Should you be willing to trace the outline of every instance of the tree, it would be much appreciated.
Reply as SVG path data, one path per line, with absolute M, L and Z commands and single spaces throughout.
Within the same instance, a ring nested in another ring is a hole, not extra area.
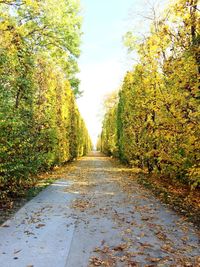
M 79 1 L 73 0 L 63 0 L 58 3 L 54 0 L 34 1 L 25 0 L 11 1 L 0 1 L 0 121 L 0 182 L 1 198 L 5 199 L 11 195 L 23 192 L 24 188 L 31 186 L 35 181 L 34 175 L 39 171 L 48 169 L 56 164 L 60 164 L 86 153 L 91 149 L 90 139 L 88 133 L 76 106 L 73 86 L 78 94 L 78 82 L 75 75 L 78 70 L 76 60 L 79 55 L 80 33 L 81 19 L 79 15 Z
M 178 0 L 168 7 L 164 15 L 157 20 L 153 20 L 149 34 L 135 45 L 135 40 L 132 41 L 132 33 L 128 33 L 129 38 L 127 42 L 131 51 L 133 47 L 137 49 L 139 62 L 134 67 L 133 71 L 127 73 L 120 92 L 117 113 L 117 145 L 120 159 L 132 165 L 136 165 L 148 170 L 150 172 L 157 172 L 168 177 L 180 179 L 194 186 L 198 186 L 200 182 L 200 141 L 199 137 L 200 117 L 199 103 L 200 99 L 199 94 L 199 51 L 199 28 L 197 10 L 197 1 L 192 1 Z M 104 123 L 102 133 L 106 132 L 106 125 Z M 106 143 L 102 142 L 104 151 Z

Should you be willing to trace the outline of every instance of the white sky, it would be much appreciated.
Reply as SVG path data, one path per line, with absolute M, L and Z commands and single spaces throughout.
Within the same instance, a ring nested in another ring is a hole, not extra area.
M 123 78 L 127 70 L 130 69 L 134 62 L 129 61 L 127 55 L 127 50 L 123 47 L 122 37 L 129 29 L 128 25 L 131 25 L 134 29 L 136 34 L 143 29 L 144 30 L 146 24 L 141 17 L 137 17 L 136 14 L 140 13 L 144 13 L 146 7 L 145 0 L 82 0 L 83 14 L 84 19 L 83 24 L 82 52 L 79 61 L 79 65 L 80 71 L 79 78 L 81 82 L 80 86 L 80 90 L 84 92 L 83 96 L 77 101 L 81 114 L 85 121 L 91 137 L 94 144 L 96 144 L 98 134 L 101 134 L 101 129 L 103 113 L 102 105 L 104 96 L 109 93 L 119 88 L 123 80 Z

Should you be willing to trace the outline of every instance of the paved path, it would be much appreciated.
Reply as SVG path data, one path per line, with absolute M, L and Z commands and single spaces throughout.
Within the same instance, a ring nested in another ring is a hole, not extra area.
M 200 266 L 200 255 L 198 234 L 192 224 L 187 223 L 184 218 L 179 216 L 155 199 L 150 192 L 144 189 L 134 181 L 130 181 L 127 169 L 122 168 L 108 158 L 98 153 L 94 153 L 72 164 L 70 172 L 63 174 L 63 179 L 56 182 L 45 190 L 19 210 L 13 219 L 5 223 L 0 229 L 0 267 L 72 267 L 105 266 L 127 267 L 180 266 Z

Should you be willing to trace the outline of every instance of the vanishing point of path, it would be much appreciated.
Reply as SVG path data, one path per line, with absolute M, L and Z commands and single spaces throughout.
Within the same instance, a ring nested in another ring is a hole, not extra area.
M 192 266 L 196 267 L 200 266 L 200 257 L 198 233 L 193 226 L 154 197 L 151 192 L 138 185 L 134 179 L 129 177 L 129 170 L 99 153 L 95 152 L 77 161 L 70 166 L 70 171 L 63 172 L 63 177 L 47 188 L 18 211 L 15 216 L 0 227 L 0 267 L 67 267 L 110 266 L 123 267 L 144 266 L 148 267 L 159 266 Z

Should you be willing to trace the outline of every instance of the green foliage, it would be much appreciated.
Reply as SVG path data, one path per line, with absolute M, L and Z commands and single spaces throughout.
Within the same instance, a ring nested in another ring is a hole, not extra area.
M 75 58 L 79 55 L 79 48 L 80 22 L 78 1 L 59 1 L 59 6 L 55 0 L 35 1 L 21 0 L 19 1 L 0 1 L 0 14 L 1 18 L 0 25 L 0 187 L 1 193 L 0 200 L 20 192 L 35 182 L 33 175 L 39 171 L 48 169 L 55 165 L 85 154 L 91 149 L 91 143 L 85 125 L 76 107 L 75 98 L 72 88 L 74 85 L 77 91 L 78 82 L 74 75 L 78 70 Z
M 200 104 L 199 81 L 199 58 L 198 54 L 199 44 L 199 28 L 197 11 L 196 7 L 197 1 L 191 1 L 177 0 L 174 4 L 170 6 L 166 12 L 168 19 L 160 19 L 160 21 L 154 22 L 151 28 L 151 34 L 144 39 L 137 47 L 137 51 L 141 61 L 135 66 L 133 71 L 129 72 L 126 76 L 119 94 L 119 100 L 117 108 L 117 115 L 113 117 L 112 124 L 116 128 L 111 131 L 117 132 L 116 146 L 121 160 L 148 170 L 150 172 L 157 172 L 175 179 L 180 179 L 197 187 L 200 183 L 200 137 L 199 133 L 200 129 Z M 107 112 L 103 125 L 102 136 L 102 151 L 112 154 L 111 150 L 107 149 L 109 141 L 112 136 L 111 132 L 107 131 L 107 125 L 110 125 L 110 116 L 112 109 Z M 132 50 L 134 44 L 130 44 L 130 50 Z M 132 35 L 128 33 L 129 38 Z

